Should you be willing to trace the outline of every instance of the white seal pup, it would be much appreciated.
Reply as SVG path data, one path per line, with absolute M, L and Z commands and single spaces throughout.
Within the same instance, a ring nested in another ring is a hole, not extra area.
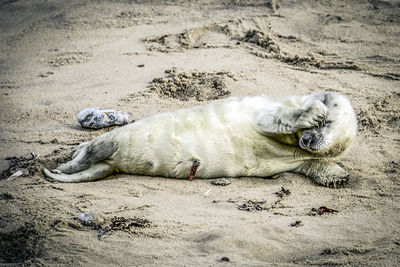
M 54 171 L 44 170 L 46 176 L 62 182 L 81 182 L 97 180 L 116 172 L 120 172 L 132 174 L 181 178 L 195 178 L 238 177 L 248 176 L 267 177 L 283 172 L 293 172 L 305 174 L 318 183 L 324 185 L 333 185 L 346 181 L 349 174 L 334 162 L 344 153 L 356 136 L 357 128 L 356 117 L 348 99 L 338 93 L 319 93 L 305 96 L 295 96 L 275 98 L 264 96 L 237 98 L 230 98 L 213 102 L 204 106 L 158 115 L 135 122 L 101 135 L 88 142 L 82 143 L 74 154 L 72 160 L 59 166 Z

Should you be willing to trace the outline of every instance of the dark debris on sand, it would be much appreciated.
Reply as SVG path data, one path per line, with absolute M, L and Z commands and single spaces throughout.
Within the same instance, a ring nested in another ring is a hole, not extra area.
M 312 216 L 328 214 L 333 214 L 338 212 L 339 211 L 331 208 L 329 208 L 325 206 L 322 206 L 317 209 L 316 208 L 312 208 L 310 213 L 308 215 Z
M 278 198 L 271 206 L 267 207 L 264 205 L 267 201 L 257 201 L 249 200 L 242 204 L 237 206 L 238 210 L 251 211 L 255 211 L 270 210 L 276 208 L 277 205 L 287 196 L 291 194 L 290 190 L 281 187 L 281 189 L 275 193 L 278 197 Z
M 99 239 L 104 235 L 114 231 L 121 231 L 130 232 L 132 228 L 147 228 L 151 226 L 151 222 L 149 220 L 135 217 L 134 218 L 116 217 L 116 216 L 111 219 L 111 221 L 107 226 L 103 227 L 99 225 L 96 225 L 95 228 L 97 228 L 98 234 L 98 239 Z
M 30 157 L 22 157 L 24 156 L 16 157 L 14 157 L 16 156 L 4 158 L 10 161 L 9 163 L 9 167 L 1 172 L 0 175 L 0 180 L 8 178 L 15 173 L 20 170 L 23 172 L 20 176 L 24 176 L 25 177 L 30 175 L 34 175 L 36 173 L 41 169 L 40 165 L 37 160 L 38 156 L 34 153 L 31 153 Z

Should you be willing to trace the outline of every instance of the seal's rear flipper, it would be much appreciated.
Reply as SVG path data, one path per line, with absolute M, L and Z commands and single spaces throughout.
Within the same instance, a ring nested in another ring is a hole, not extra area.
M 87 169 L 82 171 L 71 174 L 66 174 L 59 171 L 53 172 L 45 168 L 44 173 L 47 177 L 51 178 L 60 182 L 68 183 L 87 182 L 101 179 L 109 175 L 113 172 L 113 168 L 107 163 L 101 162 L 91 166 Z
M 103 135 L 88 142 L 81 144 L 73 155 L 71 161 L 62 164 L 57 167 L 55 172 L 61 172 L 67 174 L 73 174 L 85 170 L 106 159 L 112 155 L 117 149 L 117 146 L 113 140 L 106 135 Z

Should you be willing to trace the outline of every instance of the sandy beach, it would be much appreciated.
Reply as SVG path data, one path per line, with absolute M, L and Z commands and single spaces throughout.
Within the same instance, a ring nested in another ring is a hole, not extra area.
M 340 265 L 363 266 L 399 266 L 400 259 L 400 2 L 395 0 L 345 1 L 285 1 L 231 0 L 215 1 L 153 0 L 67 1 L 45 0 L 1 0 L 0 8 L 0 266 L 269 266 Z M 86 107 L 99 107 L 129 112 L 135 121 L 157 114 L 196 106 L 233 96 L 251 96 L 263 94 L 274 96 L 302 95 L 317 92 L 338 92 L 349 98 L 357 115 L 359 127 L 357 139 L 339 164 L 351 174 L 349 182 L 337 188 L 322 187 L 303 175 L 284 173 L 274 178 L 228 178 L 230 185 L 215 186 L 210 179 L 185 180 L 118 174 L 103 180 L 89 183 L 65 184 L 51 181 L 42 174 L 43 167 L 52 168 L 70 159 L 79 144 L 114 128 L 95 130 L 82 128 L 77 121 L 77 114 Z M 84 224 L 79 218 L 84 213 L 94 215 L 95 221 Z

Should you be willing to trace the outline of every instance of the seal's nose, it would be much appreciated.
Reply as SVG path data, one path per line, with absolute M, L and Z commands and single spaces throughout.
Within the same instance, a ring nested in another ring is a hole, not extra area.
M 303 142 L 306 144 L 310 143 L 312 139 L 312 138 L 311 134 L 305 134 L 307 135 L 303 135 Z
M 300 140 L 302 145 L 306 147 L 310 147 L 310 145 L 313 139 L 313 135 L 312 133 L 304 132 L 301 138 L 301 140 Z

